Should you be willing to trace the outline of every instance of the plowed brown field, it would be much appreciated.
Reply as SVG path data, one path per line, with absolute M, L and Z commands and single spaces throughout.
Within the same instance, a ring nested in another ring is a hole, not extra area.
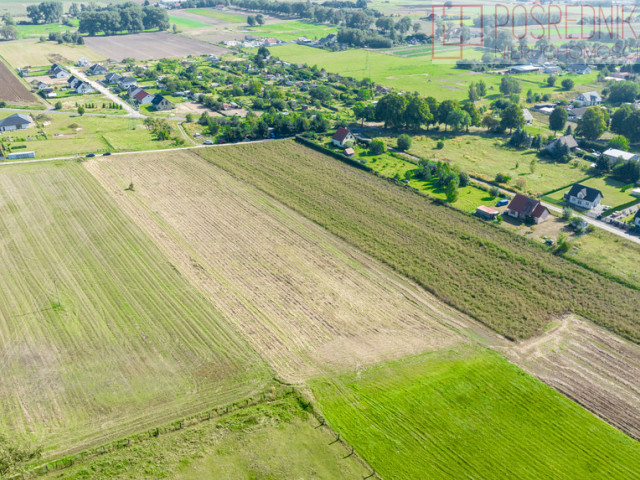
M 13 104 L 31 104 L 38 103 L 37 99 L 10 70 L 1 60 L 0 63 L 0 101 L 4 101 Z
M 480 331 L 486 331 L 392 271 L 261 192 L 245 185 L 217 167 L 188 152 L 173 152 L 164 154 L 129 156 L 89 162 L 87 167 L 127 213 L 149 234 L 177 268 L 198 287 L 268 360 L 277 372 L 287 379 L 299 379 L 328 369 L 357 366 L 438 348 L 466 340 L 455 331 L 473 326 Z M 135 192 L 124 191 L 131 174 L 135 185 Z

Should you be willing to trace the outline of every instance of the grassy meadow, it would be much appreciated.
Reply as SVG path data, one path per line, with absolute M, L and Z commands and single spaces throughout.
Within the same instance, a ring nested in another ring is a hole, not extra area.
M 633 188 L 623 188 L 629 186 L 624 183 L 616 180 L 610 177 L 593 177 L 580 183 L 586 186 L 600 190 L 603 196 L 602 204 L 614 207 L 630 202 L 636 198 L 631 195 Z M 564 201 L 564 194 L 570 190 L 566 189 L 554 193 L 549 196 L 553 201 L 560 203 Z
M 187 9 L 186 11 L 194 14 L 206 17 L 224 21 L 230 23 L 246 23 L 246 17 L 236 14 L 217 10 L 213 9 L 203 8 L 195 8 L 193 9 Z
M 607 424 L 557 392 L 491 351 L 471 348 L 422 355 L 331 378 L 322 378 L 311 382 L 311 388 L 328 423 L 386 479 L 511 478 L 526 479 L 559 478 L 624 479 L 633 478 L 640 473 L 640 444 Z
M 635 313 L 640 306 L 640 299 L 633 290 L 550 254 L 543 247 L 511 233 L 473 219 L 457 211 L 435 204 L 422 196 L 299 145 L 292 141 L 236 147 L 221 151 L 202 150 L 197 153 L 238 177 L 252 184 L 415 281 L 447 303 L 511 338 L 526 338 L 542 331 L 552 318 L 570 310 L 637 342 L 640 338 L 640 330 Z
M 113 205 L 113 201 L 87 171 L 76 162 L 0 166 L 0 246 L 5 254 L 0 257 L 0 360 L 4 380 L 0 385 L 0 431 L 44 445 L 44 459 L 77 451 L 181 418 L 218 405 L 224 405 L 261 391 L 270 383 L 271 371 L 217 311 L 187 283 L 149 238 Z
M 81 57 L 85 57 L 92 61 L 103 61 L 107 58 L 84 45 L 59 44 L 56 42 L 40 42 L 36 39 L 29 38 L 10 42 L 0 42 L 0 56 L 4 58 L 9 64 L 15 68 L 22 68 L 28 66 L 32 67 L 50 65 L 54 63 L 74 63 Z
M 379 84 L 400 90 L 418 93 L 425 96 L 433 96 L 439 100 L 448 99 L 465 100 L 468 96 L 468 88 L 470 84 L 479 80 L 484 80 L 488 87 L 487 100 L 498 98 L 501 76 L 456 69 L 454 64 L 433 64 L 429 55 L 406 58 L 377 52 L 354 49 L 337 52 L 331 52 L 301 45 L 286 45 L 271 48 L 272 55 L 293 63 L 316 65 L 329 71 L 358 79 L 369 78 Z M 578 91 L 594 89 L 592 84 L 597 77 L 596 73 L 585 75 L 566 75 L 575 81 L 576 85 L 573 91 L 567 92 L 560 87 L 548 87 L 546 83 L 547 75 L 540 73 L 516 75 L 522 86 L 522 97 L 530 88 L 535 93 L 543 94 L 548 93 L 557 98 L 573 98 Z
M 283 397 L 233 412 L 179 431 L 144 439 L 125 448 L 77 461 L 73 467 L 49 473 L 41 478 L 71 480 L 109 478 L 114 480 L 172 478 L 178 480 L 193 480 L 207 478 L 234 480 L 242 478 L 291 480 L 304 478 L 361 480 L 369 471 L 361 461 L 354 456 L 347 456 L 350 452 L 342 443 L 332 443 L 334 436 L 327 427 L 318 430 L 318 421 L 302 407 L 297 394 L 288 394 Z
M 311 39 L 327 37 L 325 36 L 337 33 L 337 27 L 329 25 L 322 25 L 300 21 L 288 21 L 285 22 L 252 27 L 248 27 L 252 34 L 263 36 L 269 36 L 277 38 L 284 41 L 294 41 L 301 37 L 305 37 Z M 314 50 L 319 52 L 318 48 Z

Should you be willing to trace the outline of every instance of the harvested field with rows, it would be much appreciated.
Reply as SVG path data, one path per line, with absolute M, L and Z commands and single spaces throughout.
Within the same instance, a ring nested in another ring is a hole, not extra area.
M 342 370 L 406 355 L 440 348 L 467 341 L 458 331 L 473 329 L 476 336 L 493 336 L 487 330 L 439 301 L 414 284 L 253 187 L 247 186 L 224 171 L 190 152 L 176 152 L 121 156 L 87 162 L 86 166 L 111 195 L 119 206 L 151 237 L 170 260 L 245 336 L 279 374 L 290 380 L 301 379 L 333 369 Z M 227 155 L 242 155 L 244 151 L 235 147 L 215 148 Z M 133 176 L 135 192 L 124 191 Z M 272 144 L 275 149 L 293 144 Z
M 224 405 L 260 392 L 270 385 L 272 374 L 264 362 L 209 303 L 190 286 L 138 227 L 115 207 L 111 199 L 80 163 L 66 163 L 3 166 L 0 173 L 0 324 L 0 432 L 12 432 L 12 438 L 24 437 L 45 445 L 44 458 L 67 454 L 167 423 L 217 405 Z
M 12 104 L 37 104 L 38 100 L 26 87 L 16 75 L 9 69 L 5 63 L 0 60 L 0 100 Z
M 512 339 L 527 338 L 543 331 L 550 320 L 570 311 L 587 318 L 636 342 L 640 342 L 640 296 L 637 291 L 547 252 L 542 246 L 432 201 L 417 193 L 366 173 L 291 141 L 239 146 L 235 149 L 200 149 L 198 154 L 284 203 L 352 244 L 411 278 L 446 302 Z
M 138 60 L 151 60 L 165 58 L 183 57 L 189 55 L 218 54 L 229 53 L 228 49 L 190 38 L 170 34 L 166 32 L 146 33 L 123 35 L 86 37 L 85 41 L 87 47 L 106 57 L 120 61 L 128 57 Z

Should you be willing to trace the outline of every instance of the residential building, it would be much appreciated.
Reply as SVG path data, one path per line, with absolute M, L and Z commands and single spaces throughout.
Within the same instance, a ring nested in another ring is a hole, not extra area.
M 107 71 L 104 67 L 99 64 L 93 64 L 87 71 L 86 73 L 91 76 L 98 75 L 103 75 L 107 73 Z
M 531 221 L 537 224 L 545 220 L 549 215 L 549 211 L 539 200 L 531 198 L 521 194 L 516 194 L 507 206 L 505 213 L 510 216 L 525 221 Z
M 332 144 L 341 148 L 345 148 L 349 142 L 353 143 L 355 141 L 355 137 L 353 135 L 350 130 L 344 127 L 339 127 L 334 135 L 332 136 L 331 141 Z
M 602 103 L 602 98 L 597 91 L 592 91 L 588 92 L 582 93 L 575 98 L 573 103 L 577 103 L 583 106 L 593 106 L 598 105 Z
M 571 135 L 565 135 L 558 138 L 550 143 L 546 146 L 546 150 L 553 155 L 557 153 L 559 148 L 565 146 L 566 146 L 570 152 L 578 146 L 576 139 Z
M 32 124 L 32 119 L 28 115 L 20 113 L 16 113 L 0 121 L 0 132 L 4 132 L 17 130 L 29 128 Z
M 94 92 L 94 90 L 89 83 L 85 82 L 80 82 L 75 88 L 76 93 L 81 94 L 86 94 Z
M 108 84 L 117 84 L 123 77 L 117 73 L 108 73 L 105 77 L 105 82 Z
M 582 64 L 574 64 L 567 67 L 567 72 L 572 73 L 583 75 L 591 73 L 591 70 L 589 66 Z
M 159 111 L 168 110 L 175 108 L 174 104 L 169 101 L 164 97 L 161 95 L 155 95 L 151 103 L 154 108 Z
M 574 122 L 576 122 L 582 118 L 588 107 L 579 107 L 568 110 L 568 120 Z
M 534 118 L 527 108 L 522 110 L 523 114 L 523 117 L 527 125 L 531 125 L 534 119 Z
M 91 63 L 87 58 L 83 56 L 78 60 L 76 65 L 79 67 L 87 67 L 91 65 Z
M 576 183 L 572 187 L 564 196 L 565 201 L 572 205 L 591 210 L 599 205 L 603 197 L 602 192 L 596 189 Z
M 122 77 L 117 82 L 119 87 L 123 89 L 126 89 L 137 86 L 137 82 L 135 78 L 131 77 Z
M 78 77 L 72 76 L 68 78 L 67 83 L 70 89 L 75 89 L 83 82 Z
M 628 152 L 616 149 L 608 149 L 601 154 L 610 161 L 616 163 L 622 161 L 634 160 L 636 161 L 640 158 L 638 155 Z
M 57 64 L 54 64 L 49 71 L 49 75 L 50 75 L 56 78 L 65 78 L 69 77 L 69 72 L 66 70 L 61 66 Z
M 136 103 L 141 105 L 150 104 L 154 100 L 154 95 L 148 92 L 141 88 L 137 88 L 131 91 L 130 96 Z

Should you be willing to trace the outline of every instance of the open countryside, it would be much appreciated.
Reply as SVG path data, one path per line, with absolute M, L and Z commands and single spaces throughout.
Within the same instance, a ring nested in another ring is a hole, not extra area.
M 505 20 L 492 4 L 458 13 L 458 4 L 436 6 L 403 1 L 187 0 L 180 1 L 0 1 L 0 301 L 0 478 L 87 479 L 283 479 L 640 478 L 640 276 L 640 68 L 640 42 L 601 30 L 601 23 L 573 6 L 536 5 L 568 28 L 534 38 L 550 25 L 531 25 L 529 4 L 509 12 L 513 30 L 495 23 Z

